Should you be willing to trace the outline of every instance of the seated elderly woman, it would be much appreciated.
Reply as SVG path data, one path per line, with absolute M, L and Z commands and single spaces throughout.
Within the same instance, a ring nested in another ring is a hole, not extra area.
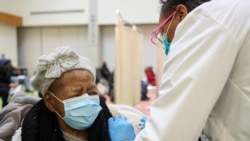
M 22 126 L 22 131 L 21 135 L 23 141 L 78 141 L 109 141 L 110 137 L 108 131 L 108 118 L 113 116 L 107 107 L 104 100 L 98 95 L 98 91 L 95 82 L 95 67 L 92 62 L 85 57 L 81 56 L 71 49 L 67 47 L 57 47 L 51 54 L 40 56 L 36 72 L 31 81 L 32 86 L 40 92 L 44 97 L 32 107 L 25 117 Z

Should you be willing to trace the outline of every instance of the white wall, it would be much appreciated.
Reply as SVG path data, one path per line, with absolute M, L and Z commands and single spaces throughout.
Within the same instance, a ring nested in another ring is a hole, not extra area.
M 122 17 L 128 22 L 132 24 L 136 24 L 140 28 L 144 35 L 143 62 L 143 67 L 151 65 L 156 69 L 156 61 L 157 55 L 156 50 L 149 41 L 149 38 L 153 29 L 158 22 L 159 12 L 159 0 L 98 0 L 98 23 L 100 26 L 100 39 L 99 52 L 100 50 L 99 59 L 93 52 L 98 50 L 89 47 L 87 43 L 88 35 L 88 31 L 87 27 L 89 14 L 89 0 L 35 0 L 0 0 L 0 11 L 11 13 L 22 17 L 24 26 L 18 30 L 18 55 L 19 66 L 27 66 L 29 69 L 29 74 L 33 73 L 37 58 L 39 55 L 47 53 L 53 50 L 56 46 L 63 45 L 71 46 L 82 54 L 85 55 L 95 62 L 97 67 L 100 65 L 100 61 L 104 60 L 108 62 L 108 67 L 112 70 L 116 67 L 114 66 L 115 54 L 115 31 L 114 27 L 116 14 L 116 10 L 119 9 Z M 45 13 L 47 12 L 56 12 L 51 14 Z M 13 52 L 11 49 L 6 52 Z M 46 12 L 44 13 L 37 13 L 35 12 Z M 55 13 L 57 12 L 66 12 L 64 13 Z M 13 34 L 12 38 L 16 38 Z M 17 59 L 13 59 L 17 62 Z
M 39 26 L 62 25 L 82 25 L 88 23 L 89 12 L 89 0 L 34 0 L 0 0 L 0 11 L 3 11 L 18 15 L 23 17 L 23 26 Z M 157 23 L 159 15 L 159 0 L 98 0 L 98 23 L 101 25 L 113 25 L 115 21 L 116 10 L 119 9 L 123 17 L 128 21 L 133 24 L 153 24 Z M 47 12 L 53 12 L 51 13 L 45 13 Z M 62 13 L 55 13 L 60 12 Z
M 133 24 L 154 24 L 158 22 L 159 12 L 160 14 L 159 4 L 159 0 L 99 0 L 98 7 L 99 20 L 100 24 L 113 24 L 115 21 L 115 15 L 117 8 L 121 13 L 122 17 L 127 21 Z
M 18 65 L 17 60 L 17 36 L 16 27 L 14 26 L 3 24 L 0 23 L 0 55 L 4 54 L 6 58 L 8 58 L 12 60 L 12 64 L 15 66 L 17 66 Z
M 87 26 L 57 26 L 53 27 L 39 27 L 21 28 L 18 30 L 19 46 L 18 48 L 20 56 L 18 57 L 20 66 L 24 66 L 28 67 L 30 76 L 34 72 L 36 62 L 38 58 L 41 54 L 47 54 L 53 50 L 58 46 L 65 45 L 71 47 L 81 54 L 91 59 L 92 61 L 96 59 L 91 54 L 91 50 L 88 45 L 87 36 Z M 96 68 L 100 66 L 102 60 L 106 60 L 107 64 L 112 72 L 115 67 L 115 27 L 110 25 L 111 26 L 101 26 L 100 29 L 100 49 L 101 51 L 99 63 L 96 64 Z M 150 65 L 156 70 L 156 65 L 157 53 L 156 48 L 150 43 L 149 38 L 153 29 L 156 25 L 141 25 L 137 27 L 139 27 L 144 35 L 143 48 L 143 53 L 142 64 L 143 68 Z M 142 76 L 144 73 L 142 68 Z
M 144 70 L 145 67 L 152 66 L 155 73 L 158 71 L 156 71 L 157 67 L 157 47 L 154 46 L 150 41 L 150 37 L 154 28 L 157 26 L 155 25 L 140 25 L 138 26 L 141 30 L 142 28 L 143 35 L 144 33 L 143 48 L 143 52 L 142 57 L 143 55 L 142 61 L 142 65 L 143 67 L 142 72 L 143 76 L 145 75 Z

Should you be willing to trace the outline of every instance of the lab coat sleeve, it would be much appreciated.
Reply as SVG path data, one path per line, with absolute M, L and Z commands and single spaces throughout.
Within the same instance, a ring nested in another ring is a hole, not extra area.
M 199 14 L 199 10 L 188 15 L 179 25 L 175 33 L 175 37 L 172 43 L 169 56 L 164 65 L 164 72 L 159 93 L 159 97 L 151 106 L 150 110 L 151 114 L 151 118 L 149 118 L 144 129 L 136 136 L 135 141 L 197 141 L 211 110 L 216 102 L 228 78 L 239 48 L 235 45 L 236 42 L 227 28 L 206 14 Z

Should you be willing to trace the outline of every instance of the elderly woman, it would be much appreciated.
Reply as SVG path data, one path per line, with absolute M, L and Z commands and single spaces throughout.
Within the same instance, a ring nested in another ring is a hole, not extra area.
M 95 67 L 92 62 L 85 57 L 81 56 L 71 49 L 67 47 L 58 47 L 50 55 L 43 55 L 39 58 L 36 72 L 31 81 L 32 86 L 36 89 L 43 95 L 43 99 L 33 106 L 31 110 L 25 116 L 22 127 L 22 140 L 27 141 L 82 141 L 109 141 L 110 139 L 108 132 L 108 126 L 107 121 L 112 115 L 107 107 L 103 98 L 99 97 L 97 88 L 95 84 Z

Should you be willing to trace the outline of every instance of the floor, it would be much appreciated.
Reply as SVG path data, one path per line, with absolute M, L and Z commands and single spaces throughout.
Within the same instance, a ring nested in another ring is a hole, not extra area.
M 153 101 L 157 98 L 157 92 L 156 94 L 155 90 L 149 90 L 147 94 L 148 99 L 149 98 L 148 100 L 141 101 L 137 104 L 139 105 L 136 105 L 136 108 L 145 114 L 145 115 L 150 116 L 150 106 Z

